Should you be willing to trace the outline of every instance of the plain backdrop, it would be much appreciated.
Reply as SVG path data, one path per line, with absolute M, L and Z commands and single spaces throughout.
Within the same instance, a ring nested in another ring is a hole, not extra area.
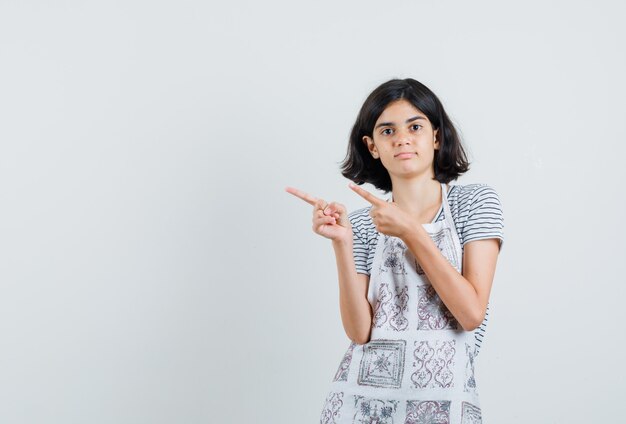
M 412 77 L 437 93 L 460 132 L 471 159 L 471 170 L 453 184 L 489 183 L 499 194 L 504 214 L 504 242 L 490 298 L 490 319 L 476 369 L 485 424 L 623 422 L 625 383 L 624 170 L 626 70 L 624 8 L 622 1 L 473 1 L 248 1 L 244 2 L 168 1 L 0 1 L 0 423 L 317 423 L 331 381 L 349 341 L 341 328 L 335 260 L 330 241 L 312 232 L 310 205 L 283 191 L 289 185 L 355 210 L 368 204 L 349 189 L 339 170 L 357 112 L 368 94 L 387 79 Z

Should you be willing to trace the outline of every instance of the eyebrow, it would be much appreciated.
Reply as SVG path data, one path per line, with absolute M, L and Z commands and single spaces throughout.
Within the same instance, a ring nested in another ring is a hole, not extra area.
M 415 116 L 411 118 L 410 118 L 405 121 L 405 123 L 409 123 L 420 119 L 425 120 L 426 118 L 422 116 Z M 392 126 L 396 125 L 392 122 L 384 122 L 377 125 L 376 125 L 375 129 L 384 126 Z

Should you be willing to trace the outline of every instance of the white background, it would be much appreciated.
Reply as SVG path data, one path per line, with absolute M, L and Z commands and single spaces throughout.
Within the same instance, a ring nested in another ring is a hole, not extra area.
M 453 184 L 488 183 L 500 194 L 505 220 L 505 240 L 490 299 L 490 319 L 476 369 L 485 424 L 618 422 L 625 419 L 624 252 L 624 169 L 626 70 L 624 10 L 623 2 L 373 1 L 318 2 L 268 1 L 229 2 L 183 1 L 0 1 L 0 419 L 1 423 L 316 423 L 330 383 L 348 343 L 340 321 L 336 268 L 330 241 L 311 232 L 311 207 L 283 190 L 288 185 L 346 205 L 350 211 L 368 205 L 349 189 L 337 166 L 346 153 L 348 135 L 361 104 L 374 88 L 390 78 L 414 77 L 436 92 L 462 134 L 473 168 Z

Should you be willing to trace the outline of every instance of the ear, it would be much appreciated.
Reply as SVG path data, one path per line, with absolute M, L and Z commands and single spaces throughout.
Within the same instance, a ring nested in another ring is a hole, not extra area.
M 377 149 L 371 137 L 367 136 L 363 136 L 363 142 L 366 144 L 368 149 L 370 153 L 374 159 L 378 159 L 379 158 L 379 154 Z
M 434 130 L 434 149 L 437 150 L 439 149 L 440 145 L 440 141 L 438 137 L 437 136 L 438 129 Z

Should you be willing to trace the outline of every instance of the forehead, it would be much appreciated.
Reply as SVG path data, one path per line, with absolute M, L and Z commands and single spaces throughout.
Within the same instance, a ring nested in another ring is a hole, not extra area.
M 419 115 L 420 116 L 426 117 L 421 111 L 414 106 L 408 101 L 404 99 L 399 99 L 388 104 L 383 111 L 376 122 L 394 120 L 390 118 L 397 118 L 403 121 L 403 118 L 407 118 Z

